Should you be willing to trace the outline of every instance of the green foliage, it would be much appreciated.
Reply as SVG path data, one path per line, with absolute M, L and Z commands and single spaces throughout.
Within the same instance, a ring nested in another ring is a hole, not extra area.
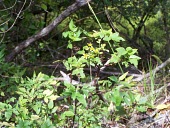
M 75 20 L 87 16 L 87 18 L 76 22 L 82 27 L 77 27 L 73 21 L 68 18 L 63 22 L 47 37 L 47 41 L 35 42 L 35 47 L 29 49 L 22 54 L 22 60 L 36 63 L 39 56 L 44 55 L 41 59 L 50 60 L 58 52 L 56 48 L 63 46 L 63 42 L 68 38 L 68 49 L 72 51 L 72 56 L 62 61 L 65 67 L 70 74 L 70 81 L 59 82 L 52 76 L 41 73 L 34 73 L 32 77 L 26 77 L 25 69 L 10 63 L 4 61 L 4 48 L 0 48 L 0 127 L 8 127 L 27 128 L 38 127 L 42 128 L 65 127 L 70 127 L 75 126 L 88 128 L 95 127 L 100 127 L 105 120 L 118 120 L 122 117 L 128 117 L 132 111 L 136 111 L 145 112 L 148 107 L 153 107 L 155 98 L 153 94 L 154 88 L 154 82 L 155 74 L 151 74 L 152 67 L 150 67 L 151 76 L 151 98 L 144 97 L 135 87 L 136 83 L 132 82 L 132 76 L 128 76 L 127 72 L 118 77 L 111 75 L 105 79 L 101 79 L 98 73 L 106 65 L 104 60 L 108 61 L 107 65 L 119 65 L 127 67 L 130 65 L 138 66 L 138 61 L 141 58 L 136 55 L 138 50 L 131 47 L 123 47 L 130 45 L 125 40 L 131 44 L 135 43 L 143 45 L 140 39 L 141 35 L 146 35 L 154 40 L 154 49 L 156 54 L 162 54 L 162 49 L 166 43 L 164 36 L 163 24 L 161 20 L 162 16 L 159 7 L 159 1 L 138 1 L 134 0 L 130 1 L 114 1 L 114 6 L 110 1 L 106 0 L 102 3 L 106 4 L 110 13 L 111 19 L 113 19 L 114 26 L 125 38 L 120 37 L 118 32 L 113 33 L 102 13 L 97 18 L 91 6 L 89 6 L 97 21 L 97 23 L 90 17 L 91 13 L 85 13 L 81 10 L 77 13 L 71 16 Z M 72 2 L 64 0 L 60 1 L 44 0 L 40 0 L 34 1 L 35 6 L 31 6 L 26 1 L 25 9 L 21 11 L 20 17 L 18 14 L 20 7 L 21 1 L 17 2 L 6 0 L 1 2 L 3 6 L 0 6 L 1 11 L 0 30 L 0 38 L 4 39 L 0 43 L 8 44 L 8 48 L 14 48 L 17 43 L 22 41 L 34 34 L 47 25 L 67 7 Z M 134 42 L 130 38 L 136 35 L 136 31 L 141 25 L 145 25 L 145 29 L 141 29 Z M 103 10 L 103 6 L 99 1 L 99 5 L 95 7 L 95 12 Z M 57 97 L 64 97 L 64 101 L 57 101 Z M 79 51 L 73 51 L 75 46 L 80 46 Z M 68 23 L 69 31 L 63 32 Z M 77 84 L 70 83 L 77 78 L 78 80 Z M 161 61 L 156 55 L 152 56 L 158 61 Z M 97 70 L 93 76 L 92 68 Z M 85 72 L 85 68 L 89 68 L 89 73 Z M 5 32 L 10 28 L 10 32 L 5 34 Z M 99 31 L 92 31 L 98 27 Z M 65 39 L 61 38 L 60 31 Z M 102 101 L 101 94 L 105 100 L 106 101 Z M 17 15 L 19 18 L 14 22 Z M 158 5 L 156 6 L 152 9 L 153 5 Z M 10 52 L 10 50 L 6 50 L 5 52 Z M 21 59 L 19 58 L 19 64 Z
M 103 102 L 99 100 L 98 94 L 96 95 L 96 86 L 92 76 L 86 81 L 91 81 L 90 83 L 82 81 L 88 76 L 84 71 L 84 67 L 103 67 L 104 65 L 101 58 L 104 57 L 106 58 L 104 52 L 110 54 L 108 49 L 106 49 L 106 46 L 109 45 L 108 41 L 112 40 L 118 44 L 112 46 L 114 52 L 111 56 L 109 64 L 116 64 L 119 62 L 123 64 L 127 63 L 133 64 L 137 67 L 139 57 L 135 55 L 138 51 L 136 49 L 119 47 L 119 43 L 122 39 L 116 32 L 115 34 L 110 31 L 106 31 L 95 32 L 91 34 L 86 31 L 86 38 L 95 39 L 97 43 L 88 43 L 73 56 L 63 61 L 66 68 L 71 74 L 74 77 L 80 78 L 79 84 L 73 84 L 68 81 L 64 81 L 63 85 L 55 80 L 53 76 L 49 76 L 42 73 L 37 74 L 35 72 L 31 78 L 27 77 L 25 78 L 23 77 L 24 71 L 20 71 L 20 68 L 16 68 L 14 65 L 4 62 L 3 57 L 3 49 L 0 53 L 1 61 L 1 66 L 7 66 L 2 68 L 1 72 L 4 74 L 9 76 L 8 80 L 12 79 L 12 77 L 16 77 L 13 81 L 9 81 L 8 85 L 7 85 L 5 80 L 1 79 L 1 95 L 4 99 L 0 103 L 0 119 L 2 125 L 7 126 L 22 128 L 27 127 L 39 127 L 43 128 L 56 127 L 61 127 L 65 126 L 68 127 L 72 126 L 73 122 L 69 122 L 69 120 L 74 120 L 74 125 L 77 124 L 81 127 L 101 127 L 101 122 L 103 118 L 110 119 L 114 118 L 119 121 L 120 116 L 128 116 L 127 111 L 131 111 L 135 108 L 136 110 L 143 111 L 146 107 L 146 103 L 140 98 L 142 98 L 139 94 L 132 91 L 131 88 L 135 85 L 131 81 L 133 77 L 127 77 L 128 72 L 119 77 L 111 76 L 106 80 L 97 80 L 100 78 L 94 78 L 98 84 L 101 92 L 106 92 L 102 95 L 108 102 Z M 64 37 L 68 37 L 71 43 L 77 42 L 76 38 L 83 39 L 80 34 L 76 34 L 80 32 L 73 22 L 72 20 L 69 25 L 70 27 L 70 31 L 63 33 Z M 61 96 L 66 97 L 64 103 L 67 107 L 63 110 L 61 110 L 61 104 L 57 103 L 55 100 Z M 60 86 L 63 86 L 63 90 L 59 93 L 57 88 Z M 109 114 L 112 110 L 114 117 Z M 116 83 L 114 87 L 112 87 L 112 83 Z M 102 38 L 105 42 L 101 43 Z M 7 86 L 10 87 L 6 90 L 5 90 Z M 15 70 L 11 70 L 13 66 Z M 9 97 L 5 97 L 8 93 Z M 135 107 L 132 105 L 137 104 Z M 75 38 L 71 37 L 75 36 Z M 107 103 L 111 103 L 110 105 Z

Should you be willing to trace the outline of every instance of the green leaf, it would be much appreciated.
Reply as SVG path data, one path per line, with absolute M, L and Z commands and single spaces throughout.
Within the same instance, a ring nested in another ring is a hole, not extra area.
M 145 106 L 137 106 L 136 109 L 140 112 L 146 112 L 147 111 L 147 107 Z
M 59 106 L 57 106 L 53 108 L 51 112 L 51 113 L 55 113 L 57 111 L 58 107 Z
M 48 89 L 44 91 L 43 94 L 47 96 L 49 96 L 54 92 Z
M 133 59 L 137 59 L 137 60 L 141 59 L 141 58 L 135 55 L 132 55 L 128 58 Z
M 119 36 L 119 33 L 116 32 L 116 33 L 111 34 L 111 39 L 116 42 L 125 41 L 122 37 Z
M 47 119 L 41 126 L 41 128 L 54 128 L 54 127 L 51 121 L 49 120 L 51 119 Z
M 47 102 L 49 101 L 47 97 L 44 97 L 44 98 L 45 103 L 49 103 Z
M 20 88 L 17 89 L 21 92 L 27 92 L 25 88 L 20 87 Z
M 11 119 L 12 113 L 12 109 L 7 109 L 7 112 L 6 110 L 5 115 L 6 121 L 9 121 L 10 117 Z
M 105 41 L 110 41 L 112 39 L 108 36 L 106 36 L 102 39 Z
M 0 102 L 0 109 L 4 109 L 7 104 Z
M 110 80 L 117 83 L 118 81 L 118 80 L 116 76 L 111 76 L 107 78 L 111 79 Z
M 86 52 L 84 50 L 80 50 L 76 53 L 82 55 Z
M 112 63 L 118 63 L 120 61 L 120 57 L 116 56 L 118 55 L 112 54 L 111 56 L 110 63 L 114 62 Z
M 68 32 L 70 31 L 66 32 L 63 32 L 62 34 L 65 39 L 68 35 L 70 33 Z
M 119 81 L 121 81 L 125 79 L 128 73 L 127 71 L 126 73 L 125 73 L 119 77 Z
M 138 60 L 137 59 L 133 59 L 129 58 L 129 62 L 135 66 L 136 68 L 138 65 Z
M 57 99 L 59 96 L 57 95 L 52 95 L 48 97 L 49 99 L 53 101 Z
M 30 126 L 29 126 L 31 122 L 26 120 L 19 120 L 19 122 L 16 128 L 30 128 Z
M 47 6 L 45 4 L 41 4 L 41 8 L 45 10 L 46 11 L 47 10 Z
M 71 111 L 65 111 L 63 114 L 68 117 L 70 117 L 74 116 L 74 113 Z
M 71 31 L 76 32 L 77 30 L 77 28 L 74 24 L 72 19 L 69 24 L 69 27 Z
M 37 115 L 31 115 L 31 120 L 38 120 L 40 117 Z
M 83 68 L 80 68 L 73 70 L 72 75 L 80 75 L 81 78 L 85 78 L 85 76 Z
M 48 104 L 48 108 L 51 109 L 54 107 L 54 104 L 52 100 L 50 100 L 50 102 Z
M 39 114 L 41 109 L 40 108 L 37 104 L 32 107 L 34 111 L 35 111 L 37 115 Z
M 141 97 L 138 102 L 138 104 L 146 104 L 148 100 L 147 97 Z
M 69 42 L 67 46 L 67 48 L 72 49 L 73 47 L 72 43 Z
M 87 103 L 84 95 L 79 93 L 77 95 L 77 100 L 81 103 L 86 107 L 87 105 Z
M 118 47 L 120 48 L 116 48 L 117 52 L 118 52 L 118 56 L 121 56 L 126 54 L 128 52 L 122 47 Z
M 129 83 L 132 81 L 133 77 L 134 76 L 130 76 L 126 78 L 125 81 Z
M 122 99 L 122 97 L 120 95 L 119 89 L 114 89 L 113 95 L 113 99 L 112 99 L 116 106 L 120 106 Z

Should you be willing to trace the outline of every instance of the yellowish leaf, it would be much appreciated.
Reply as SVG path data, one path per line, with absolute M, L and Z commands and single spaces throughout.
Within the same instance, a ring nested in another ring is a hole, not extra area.
M 157 105 L 156 108 L 156 109 L 163 110 L 161 109 L 166 109 L 170 107 L 170 104 L 159 104 L 161 105 Z
M 113 102 L 111 102 L 108 108 L 108 111 L 111 113 L 115 112 L 114 111 L 114 107 Z

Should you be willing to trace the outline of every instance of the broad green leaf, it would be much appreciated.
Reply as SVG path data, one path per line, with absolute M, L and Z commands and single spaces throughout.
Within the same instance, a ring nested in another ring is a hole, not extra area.
M 50 102 L 48 104 L 48 108 L 51 109 L 54 107 L 54 103 L 51 99 Z
M 128 52 L 122 47 L 118 47 L 120 48 L 116 48 L 117 52 L 118 52 L 118 56 L 121 56 L 126 54 Z
M 129 52 L 133 50 L 132 49 L 131 47 L 127 47 L 126 50 L 127 51 Z
M 114 62 L 112 63 L 117 63 L 121 60 L 120 59 L 117 55 L 113 54 L 111 56 L 110 63 Z
M 80 37 L 80 36 L 82 32 L 83 31 L 78 30 L 76 33 L 76 37 Z
M 41 109 L 40 109 L 38 105 L 37 104 L 32 107 L 34 111 L 35 111 L 37 115 L 39 114 Z
M 141 58 L 135 55 L 132 55 L 128 58 L 133 59 L 137 59 L 137 60 L 141 59 Z
M 73 70 L 72 75 L 80 75 L 81 78 L 85 78 L 85 76 L 83 68 L 80 68 Z
M 112 40 L 117 42 L 124 41 L 126 41 L 121 37 L 118 35 L 120 34 L 116 32 L 116 33 L 111 34 L 111 38 Z
M 79 93 L 78 95 L 77 93 L 77 100 L 81 103 L 86 107 L 87 105 L 86 99 L 84 95 Z
M 45 97 L 44 98 L 45 103 L 48 103 L 48 99 L 49 98 Z
M 47 6 L 45 4 L 41 4 L 41 8 L 45 10 L 46 11 L 47 10 Z
M 0 109 L 4 109 L 7 104 L 0 102 Z
M 57 99 L 59 96 L 55 95 L 52 95 L 48 97 L 49 99 L 53 101 Z
M 133 105 L 132 104 L 132 102 L 128 93 L 125 93 L 123 97 L 123 99 L 127 106 Z
M 31 120 L 38 120 L 40 117 L 37 115 L 31 115 Z
M 145 106 L 137 106 L 136 109 L 140 112 L 146 112 L 147 111 L 147 107 Z
M 70 117 L 74 116 L 74 113 L 71 111 L 65 111 L 63 114 L 68 117 Z
M 7 120 L 8 122 L 11 117 L 12 115 L 12 110 L 11 109 L 7 109 L 5 113 L 6 122 Z
M 84 50 L 80 50 L 76 53 L 82 55 L 86 52 Z
M 69 24 L 69 27 L 71 31 L 76 32 L 77 30 L 77 28 L 74 24 L 72 19 Z
M 68 43 L 67 48 L 72 49 L 73 47 L 72 43 Z
M 55 113 L 57 111 L 58 107 L 59 106 L 56 106 L 52 109 L 51 113 Z
M 48 89 L 44 91 L 43 94 L 47 96 L 49 96 L 54 92 Z
M 5 96 L 4 92 L 1 92 L 0 94 L 1 96 Z
M 114 89 L 113 93 L 113 97 L 112 101 L 114 102 L 116 106 L 120 106 L 122 99 L 121 95 L 120 94 L 119 89 Z
M 133 54 L 137 53 L 137 49 L 132 49 L 131 47 L 127 47 L 126 50 L 129 55 L 133 55 Z
M 105 41 L 110 41 L 112 39 L 108 36 L 106 36 L 102 39 Z
M 118 81 L 118 80 L 116 76 L 111 76 L 107 78 L 111 79 L 110 80 L 117 83 Z
M 26 89 L 21 87 L 17 89 L 21 92 L 26 92 Z
M 136 68 L 138 65 L 138 60 L 137 59 L 129 58 L 129 62 L 135 66 Z
M 65 39 L 69 34 L 69 31 L 67 32 L 63 32 L 62 35 Z

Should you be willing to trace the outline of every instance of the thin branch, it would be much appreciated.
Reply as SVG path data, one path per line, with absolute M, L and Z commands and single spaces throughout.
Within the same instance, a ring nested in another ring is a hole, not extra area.
M 26 40 L 22 42 L 17 46 L 16 46 L 14 50 L 13 49 L 9 55 L 7 55 L 6 60 L 8 62 L 12 61 L 17 55 L 18 54 L 23 50 L 25 49 L 33 43 L 39 39 L 47 35 L 60 23 L 66 18 L 70 15 L 76 11 L 81 7 L 85 5 L 92 0 L 77 0 L 76 2 L 71 5 L 64 11 L 51 23 L 46 27 L 41 30 L 41 31 L 34 35 L 30 37 Z
M 154 74 L 165 67 L 169 64 L 170 64 L 170 58 L 168 59 L 163 63 L 157 67 L 152 71 L 153 73 Z M 146 74 L 132 80 L 138 82 L 143 80 L 145 78 L 150 77 L 150 72 Z
M 0 32 L 0 34 L 3 34 L 11 30 L 15 24 L 21 13 L 25 5 L 27 0 L 25 0 L 22 7 L 21 8 L 18 14 L 17 15 L 17 16 L 14 21 L 12 25 L 11 24 L 10 29 L 9 27 L 6 31 Z
M 11 9 L 16 5 L 17 1 L 18 0 L 16 0 L 12 6 L 11 7 L 0 10 L 0 12 L 9 10 L 10 9 Z M 1 2 L 1 1 L 0 0 L 0 2 Z

